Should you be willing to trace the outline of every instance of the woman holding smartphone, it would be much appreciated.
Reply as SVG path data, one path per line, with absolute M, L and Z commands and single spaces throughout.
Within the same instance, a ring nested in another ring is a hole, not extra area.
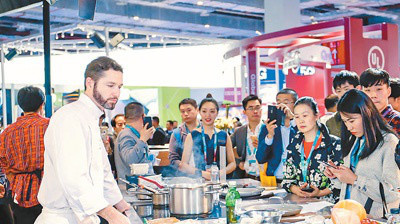
M 344 158 L 344 164 L 339 167 L 326 169 L 325 174 L 341 187 L 340 199 L 353 199 L 364 205 L 368 213 L 377 218 L 383 216 L 383 204 L 382 196 L 386 198 L 386 204 L 389 209 L 394 208 L 399 206 L 400 198 L 397 188 L 400 187 L 400 172 L 395 162 L 395 152 L 396 146 L 399 140 L 395 133 L 383 119 L 370 98 L 364 93 L 356 89 L 352 89 L 345 93 L 338 104 L 338 111 L 342 119 L 342 151 Z M 381 196 L 380 187 L 383 187 L 383 195 Z
M 319 162 L 326 162 L 331 160 L 335 165 L 339 165 L 341 156 L 341 152 L 340 141 L 337 137 L 330 135 L 325 125 L 318 122 L 319 113 L 317 105 L 314 99 L 310 97 L 302 97 L 294 104 L 294 117 L 298 130 L 294 138 L 290 140 L 290 143 L 287 148 L 287 158 L 284 170 L 284 178 L 282 184 L 283 188 L 289 192 L 297 195 L 301 197 L 312 197 L 323 198 L 333 203 L 338 199 L 339 193 L 339 189 L 335 189 L 328 177 L 324 176 L 325 165 Z
M 219 167 L 220 155 L 219 150 L 221 145 L 226 147 L 226 162 L 227 160 L 226 175 L 232 172 L 236 169 L 236 164 L 232 147 L 232 144 L 229 136 L 225 131 L 221 131 L 215 128 L 214 123 L 219 111 L 218 103 L 212 98 L 205 98 L 200 102 L 199 109 L 202 122 L 201 127 L 193 130 L 187 137 L 184 144 L 184 150 L 182 156 L 181 164 L 179 165 L 181 170 L 190 174 L 195 174 L 209 180 L 211 179 L 211 174 L 208 168 L 215 161 Z

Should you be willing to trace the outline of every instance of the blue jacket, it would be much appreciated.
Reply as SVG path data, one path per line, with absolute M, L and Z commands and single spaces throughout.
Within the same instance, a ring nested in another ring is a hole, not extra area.
M 262 125 L 259 137 L 259 142 L 256 154 L 256 158 L 259 164 L 263 163 L 268 162 L 268 165 L 266 175 L 269 176 L 273 176 L 281 161 L 282 155 L 284 150 L 283 147 L 283 143 L 281 133 L 281 127 L 279 126 L 275 129 L 275 133 L 272 145 L 268 145 L 265 143 L 265 139 L 268 134 L 268 131 L 265 125 Z M 289 141 L 293 138 L 296 133 L 296 129 L 290 126 L 290 134 Z

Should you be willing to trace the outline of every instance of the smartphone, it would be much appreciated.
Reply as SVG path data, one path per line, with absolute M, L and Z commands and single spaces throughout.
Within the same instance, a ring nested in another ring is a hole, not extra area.
M 271 105 L 268 105 L 268 117 L 269 121 L 277 120 L 276 121 L 275 125 L 286 125 L 284 124 L 285 120 L 285 115 L 284 111 L 283 111 L 279 109 L 275 106 Z
M 327 167 L 334 168 L 332 169 L 337 169 L 337 167 L 330 164 L 324 161 L 318 161 L 317 159 L 317 162 Z
M 146 116 L 143 118 L 144 124 L 143 122 L 144 126 L 147 124 L 148 124 L 147 129 L 152 127 L 152 118 L 150 116 Z
M 310 193 L 314 191 L 314 189 L 308 186 L 307 187 L 300 189 L 303 191 Z

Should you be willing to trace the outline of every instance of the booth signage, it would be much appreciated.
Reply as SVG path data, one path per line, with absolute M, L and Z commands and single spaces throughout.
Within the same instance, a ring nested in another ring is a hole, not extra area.
M 369 51 L 368 54 L 368 64 L 370 68 L 384 69 L 385 63 L 385 59 L 384 54 L 381 48 L 377 46 L 372 46 Z
M 248 74 L 249 74 L 248 78 L 248 82 L 249 94 L 256 95 L 258 95 L 258 80 L 257 62 L 257 58 L 258 56 L 256 51 L 249 51 L 247 61 L 248 59 Z
M 291 69 L 294 74 L 301 76 L 305 76 L 314 75 L 315 73 L 315 67 L 311 66 L 299 66 L 295 68 L 293 68 Z
M 361 19 L 345 18 L 346 23 L 345 28 L 346 37 L 345 40 L 346 66 L 347 70 L 355 71 L 358 74 L 360 74 L 369 67 L 383 69 L 389 73 L 391 77 L 399 77 L 399 46 L 398 37 L 399 37 L 397 25 L 388 23 L 381 24 L 380 29 L 382 34 L 380 39 L 363 37 L 364 30 L 363 29 L 363 24 Z

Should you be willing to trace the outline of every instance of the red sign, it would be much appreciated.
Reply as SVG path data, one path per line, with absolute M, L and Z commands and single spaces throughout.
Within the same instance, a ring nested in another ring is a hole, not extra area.
M 249 50 L 247 59 L 248 63 L 248 82 L 249 94 L 256 95 L 257 97 L 258 93 L 258 85 L 257 58 L 258 56 L 256 51 L 250 51 Z
M 345 60 L 345 44 L 344 40 L 342 40 L 340 41 L 331 42 L 327 43 L 323 43 L 322 45 L 330 48 L 332 60 L 331 65 L 342 65 L 346 63 Z
M 357 72 L 359 75 L 366 69 L 370 67 L 375 68 L 383 69 L 389 72 L 392 77 L 399 77 L 398 52 L 398 29 L 397 25 L 384 23 L 385 24 L 380 24 L 381 34 L 381 39 L 364 38 L 363 35 L 362 19 L 346 18 L 345 31 L 346 36 L 345 39 L 346 65 L 346 69 Z

